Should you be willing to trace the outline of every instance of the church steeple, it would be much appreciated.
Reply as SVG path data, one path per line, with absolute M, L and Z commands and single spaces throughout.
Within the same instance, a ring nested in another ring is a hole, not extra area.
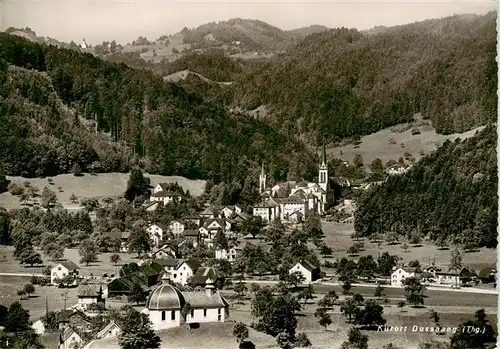
M 321 188 L 326 191 L 328 190 L 328 177 L 329 179 L 328 171 L 328 167 L 326 155 L 326 149 L 324 140 L 323 136 L 322 152 L 319 167 L 319 179 L 318 183 Z
M 264 168 L 264 163 L 262 163 L 261 172 L 261 173 L 259 176 L 259 193 L 262 194 L 266 189 L 266 176 Z

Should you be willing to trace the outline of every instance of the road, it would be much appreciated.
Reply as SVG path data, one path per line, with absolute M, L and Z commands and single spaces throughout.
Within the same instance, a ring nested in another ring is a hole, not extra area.
M 3 276 L 7 276 L 24 277 L 30 277 L 34 275 L 35 276 L 39 277 L 43 277 L 44 276 L 43 274 L 35 273 L 0 273 L 0 277 Z

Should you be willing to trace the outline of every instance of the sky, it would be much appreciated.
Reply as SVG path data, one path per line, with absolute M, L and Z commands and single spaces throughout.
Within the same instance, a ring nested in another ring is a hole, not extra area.
M 406 0 L 380 1 L 369 0 L 339 1 L 272 1 L 268 0 L 252 1 L 216 1 L 128 0 L 51 0 L 0 0 L 0 29 L 4 30 L 10 27 L 30 27 L 40 36 L 49 36 L 61 41 L 81 43 L 83 38 L 89 43 L 94 45 L 106 41 L 115 40 L 122 45 L 131 42 L 141 35 L 153 40 L 164 34 L 173 34 L 185 27 L 192 28 L 208 22 L 226 20 L 237 17 L 252 19 L 258 19 L 285 30 L 316 24 L 333 28 L 342 26 L 361 30 L 380 25 L 389 26 L 410 23 L 427 19 L 444 17 L 456 14 L 473 13 L 482 14 L 498 9 L 498 2 L 493 0 L 445 1 L 441 0 L 429 1 L 410 1 Z

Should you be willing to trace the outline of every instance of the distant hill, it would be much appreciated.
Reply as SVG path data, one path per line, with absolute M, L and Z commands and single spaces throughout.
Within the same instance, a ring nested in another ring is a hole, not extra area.
M 415 113 L 421 113 L 424 118 L 430 119 L 437 132 L 442 134 L 461 133 L 497 119 L 496 11 L 482 16 L 455 16 L 394 27 L 385 29 L 376 34 L 367 34 L 354 29 L 341 28 L 310 35 L 287 51 L 243 75 L 235 86 L 233 105 L 250 111 L 264 104 L 269 111 L 267 120 L 274 126 L 293 134 L 302 134 L 314 143 L 324 133 L 329 141 L 337 141 L 342 138 L 369 134 L 390 126 L 411 121 Z
M 34 43 L 15 35 L 0 33 L 0 149 L 0 164 L 10 176 L 34 177 L 53 176 L 63 173 L 71 173 L 76 165 L 84 172 L 125 172 L 138 163 L 150 173 L 169 176 L 181 176 L 191 179 L 210 179 L 214 182 L 237 183 L 241 186 L 256 179 L 261 161 L 267 163 L 277 180 L 285 178 L 290 173 L 312 179 L 315 174 L 318 158 L 297 139 L 276 132 L 267 124 L 256 119 L 230 114 L 222 103 L 207 100 L 200 94 L 190 94 L 177 85 L 164 82 L 163 78 L 145 70 L 136 70 L 125 65 L 103 61 L 90 54 Z
M 310 26 L 304 27 L 296 29 L 288 30 L 287 32 L 291 34 L 296 40 L 298 39 L 302 39 L 309 35 L 326 31 L 331 30 L 332 29 L 325 26 L 319 25 L 312 25 Z
M 10 27 L 4 32 L 6 33 L 22 37 L 33 42 L 41 43 L 42 44 L 53 45 L 64 48 L 72 49 L 80 52 L 81 48 L 75 43 L 73 41 L 69 43 L 62 42 L 50 37 L 37 36 L 39 35 L 29 27 L 23 28 L 18 28 Z

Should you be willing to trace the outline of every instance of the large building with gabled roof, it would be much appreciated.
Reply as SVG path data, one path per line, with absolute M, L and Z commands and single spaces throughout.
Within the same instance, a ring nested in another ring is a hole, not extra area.
M 334 205 L 334 192 L 328 170 L 325 145 L 323 145 L 321 161 L 319 165 L 319 178 L 317 183 L 305 181 L 297 182 L 288 182 L 280 183 L 271 188 L 267 188 L 265 169 L 263 164 L 259 180 L 259 188 L 262 200 L 261 202 L 253 207 L 253 215 L 262 217 L 263 221 L 268 222 L 278 218 L 284 221 L 299 221 L 303 219 L 308 212 L 313 212 L 321 215 Z

